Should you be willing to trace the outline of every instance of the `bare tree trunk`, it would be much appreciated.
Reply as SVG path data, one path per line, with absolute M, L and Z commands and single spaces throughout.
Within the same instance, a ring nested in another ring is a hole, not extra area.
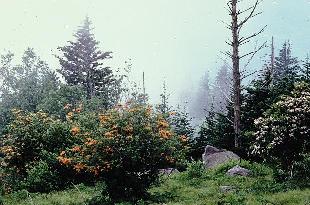
M 223 53 L 232 59 L 233 79 L 233 97 L 234 115 L 234 119 L 233 123 L 235 139 L 234 140 L 235 147 L 238 148 L 240 145 L 241 123 L 241 80 L 246 77 L 252 75 L 242 76 L 241 79 L 240 62 L 241 59 L 247 56 L 251 56 L 248 63 L 251 62 L 250 61 L 258 51 L 264 47 L 265 43 L 257 49 L 253 51 L 240 56 L 239 49 L 242 45 L 249 43 L 251 39 L 257 36 L 263 32 L 266 26 L 262 28 L 259 32 L 253 33 L 252 35 L 240 37 L 240 32 L 244 25 L 251 19 L 256 16 L 262 12 L 256 12 L 258 6 L 263 0 L 255 0 L 255 3 L 250 7 L 242 11 L 237 8 L 240 0 L 228 0 L 228 3 L 227 3 L 231 18 L 231 24 L 226 24 L 228 29 L 230 29 L 232 33 L 232 40 L 225 42 L 232 47 L 232 52 L 226 51 L 228 52 Z M 242 20 L 237 19 L 242 15 L 245 15 Z
M 232 52 L 233 74 L 233 84 L 234 112 L 234 131 L 235 137 L 234 141 L 236 149 L 238 146 L 239 148 L 239 138 L 241 131 L 241 109 L 240 111 L 241 105 L 240 99 L 241 97 L 241 81 L 239 63 L 240 65 L 239 48 L 239 36 L 238 32 L 239 28 L 238 23 L 237 4 L 237 0 L 232 0 L 231 3 L 232 13 L 231 11 L 232 23 L 232 46 Z

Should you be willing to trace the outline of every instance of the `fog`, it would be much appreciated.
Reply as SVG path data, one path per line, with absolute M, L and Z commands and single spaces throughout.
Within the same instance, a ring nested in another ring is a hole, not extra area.
M 132 76 L 140 85 L 142 80 L 142 72 L 145 72 L 146 89 L 152 103 L 158 103 L 163 81 L 166 81 L 171 103 L 176 104 L 189 100 L 188 96 L 193 93 L 204 73 L 208 70 L 213 77 L 223 63 L 224 56 L 219 52 L 229 49 L 225 43 L 230 34 L 221 21 L 229 22 L 224 0 L 159 0 L 153 1 L 133 0 L 129 1 L 121 0 L 108 1 L 104 0 L 68 0 L 64 1 L 56 0 L 43 1 L 39 0 L 1 0 L 0 15 L 1 34 L 0 43 L 1 54 L 8 50 L 20 56 L 27 47 L 32 47 L 43 60 L 47 61 L 52 69 L 58 69 L 60 65 L 54 56 L 57 52 L 57 47 L 65 45 L 68 40 L 74 40 L 73 34 L 86 16 L 89 16 L 93 23 L 95 38 L 101 42 L 100 46 L 103 51 L 113 51 L 113 59 L 106 63 L 114 68 L 125 67 L 125 61 L 130 61 L 132 65 Z M 302 59 L 310 52 L 310 40 L 309 36 L 310 30 L 310 0 L 265 0 L 260 9 L 263 13 L 250 22 L 245 33 L 253 32 L 265 25 L 268 26 L 265 32 L 258 38 L 258 42 L 270 41 L 271 35 L 275 37 L 276 45 L 281 45 L 287 38 L 292 42 L 294 54 Z M 268 52 L 268 47 L 259 53 L 250 65 L 251 70 L 259 69 L 261 65 L 260 59 Z M 244 1 L 245 6 L 248 1 Z M 255 42 L 250 46 L 254 46 Z

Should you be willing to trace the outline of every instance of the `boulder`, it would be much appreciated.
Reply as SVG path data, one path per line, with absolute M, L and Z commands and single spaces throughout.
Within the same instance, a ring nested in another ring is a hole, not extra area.
M 159 169 L 159 174 L 166 175 L 170 175 L 175 173 L 179 173 L 179 171 L 177 169 L 173 168 L 168 168 L 164 169 Z
M 247 169 L 243 168 L 238 165 L 236 165 L 236 166 L 232 168 L 227 171 L 226 175 L 231 176 L 238 176 L 236 175 L 243 176 L 247 176 L 251 175 L 251 171 Z
M 226 193 L 233 192 L 235 191 L 235 187 L 231 186 L 220 186 L 220 190 L 222 193 Z
M 208 144 L 205 148 L 205 152 L 203 153 L 202 158 L 204 166 L 208 169 L 213 168 L 217 166 L 225 163 L 231 160 L 239 160 L 240 158 L 239 156 L 234 153 L 230 151 L 224 150 L 219 149 L 209 145 Z

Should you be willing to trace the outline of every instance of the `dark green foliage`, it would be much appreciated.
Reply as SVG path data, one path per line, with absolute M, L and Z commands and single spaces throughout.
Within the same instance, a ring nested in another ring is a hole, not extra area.
M 52 168 L 48 163 L 43 161 L 39 161 L 34 164 L 27 169 L 27 177 L 25 181 L 23 186 L 30 192 L 49 192 L 59 188 L 54 186 L 57 184 L 58 177 L 54 170 L 52 170 Z
M 300 69 L 297 58 L 293 57 L 291 53 L 291 47 L 289 42 L 285 42 L 282 48 L 279 53 L 278 57 L 275 58 L 275 63 L 274 70 L 272 70 L 271 62 L 266 64 L 264 68 L 260 73 L 257 79 L 252 81 L 250 85 L 246 87 L 246 92 L 244 93 L 242 105 L 242 127 L 241 148 L 241 152 L 244 153 L 246 158 L 259 160 L 250 154 L 250 147 L 255 140 L 253 137 L 253 133 L 257 131 L 254 125 L 254 120 L 255 120 L 262 116 L 264 112 L 271 108 L 274 103 L 278 101 L 282 97 L 280 96 L 288 94 L 294 89 L 294 83 L 299 80 L 298 73 Z
M 76 37 L 76 41 L 69 41 L 69 46 L 59 47 L 59 49 L 64 55 L 57 57 L 60 63 L 61 67 L 59 71 L 65 79 L 68 85 L 79 85 L 86 91 L 87 99 L 90 99 L 96 96 L 101 99 L 101 106 L 106 109 L 114 105 L 119 100 L 119 96 L 121 92 L 120 84 L 121 82 L 121 78 L 117 78 L 109 67 L 103 67 L 103 60 L 111 58 L 111 52 L 101 52 L 98 47 L 99 42 L 95 40 L 94 36 L 91 32 L 91 23 L 88 17 L 84 20 L 84 23 L 78 30 L 74 36 Z
M 200 159 L 206 145 L 211 145 L 216 147 L 225 149 L 232 150 L 234 146 L 234 133 L 232 124 L 233 114 L 233 110 L 231 104 L 228 104 L 227 108 L 227 113 L 215 113 L 212 108 L 205 120 L 201 126 L 198 135 L 195 139 L 195 143 L 194 148 L 195 152 L 193 155 L 195 159 Z
M 68 186 L 75 176 L 72 173 L 72 171 L 61 168 L 58 162 L 57 157 L 60 151 L 73 144 L 76 139 L 71 136 L 70 127 L 67 123 L 62 122 L 58 119 L 49 117 L 46 113 L 41 112 L 33 113 L 24 113 L 16 109 L 14 112 L 15 117 L 8 127 L 4 136 L 1 151 L 4 155 L 3 162 L 4 171 L 6 176 L 4 180 L 9 188 L 15 190 L 26 188 L 30 191 L 41 192 L 46 192 Z
M 64 108 L 65 105 L 70 105 L 74 107 L 76 107 L 81 103 L 86 100 L 86 94 L 83 89 L 79 86 L 60 85 L 59 89 L 52 90 L 49 94 L 44 97 L 38 106 L 38 110 L 41 110 L 49 114 L 54 115 L 63 119 L 64 119 L 65 115 Z M 94 110 L 98 110 L 98 107 L 97 109 Z
M 275 58 L 275 67 L 273 73 L 273 82 L 274 84 L 278 84 L 280 82 L 284 79 L 288 80 L 290 83 L 290 81 L 295 79 L 300 69 L 297 58 L 292 56 L 291 45 L 288 41 L 283 44 L 283 45 L 281 49 L 280 48 L 279 56 Z
M 309 54 L 303 63 L 303 65 L 301 71 L 302 71 L 301 74 L 302 74 L 301 76 L 301 80 L 306 82 L 309 83 L 310 83 L 310 63 Z

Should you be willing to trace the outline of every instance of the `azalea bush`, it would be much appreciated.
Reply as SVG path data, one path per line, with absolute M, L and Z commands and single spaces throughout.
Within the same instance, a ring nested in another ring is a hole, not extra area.
M 99 179 L 104 179 L 106 183 L 108 192 L 111 198 L 115 201 L 124 199 L 134 201 L 146 195 L 146 191 L 149 187 L 158 177 L 158 169 L 177 166 L 184 162 L 189 137 L 176 135 L 162 115 L 153 111 L 152 107 L 137 105 L 127 104 L 125 105 L 119 105 L 115 108 L 102 113 L 83 113 L 78 116 L 74 116 L 70 112 L 66 115 L 72 125 L 71 132 L 78 141 L 75 145 L 63 150 L 59 153 L 58 159 L 61 164 L 66 167 L 70 167 L 78 173 L 89 173 L 95 176 Z
M 4 156 L 1 163 L 4 170 L 4 176 L 5 186 L 8 191 L 21 189 L 25 188 L 31 191 L 38 192 L 46 192 L 68 186 L 75 177 L 70 169 L 64 169 L 59 163 L 57 159 L 58 153 L 62 150 L 73 145 L 76 139 L 75 139 L 71 132 L 71 127 L 70 123 L 48 115 L 48 114 L 41 111 L 34 113 L 24 112 L 23 110 L 12 110 L 14 116 L 13 120 L 6 129 L 6 131 L 3 137 L 1 152 Z
M 257 119 L 255 123 L 258 130 L 255 134 L 256 141 L 252 149 L 253 154 L 258 155 L 277 167 L 279 171 L 291 178 L 298 175 L 299 172 L 306 173 L 310 171 L 305 169 L 309 169 L 309 161 L 310 145 L 310 88 L 306 83 L 295 84 L 295 88 L 290 96 L 285 96 L 279 101 L 273 105 L 271 109 L 264 113 L 264 117 Z

